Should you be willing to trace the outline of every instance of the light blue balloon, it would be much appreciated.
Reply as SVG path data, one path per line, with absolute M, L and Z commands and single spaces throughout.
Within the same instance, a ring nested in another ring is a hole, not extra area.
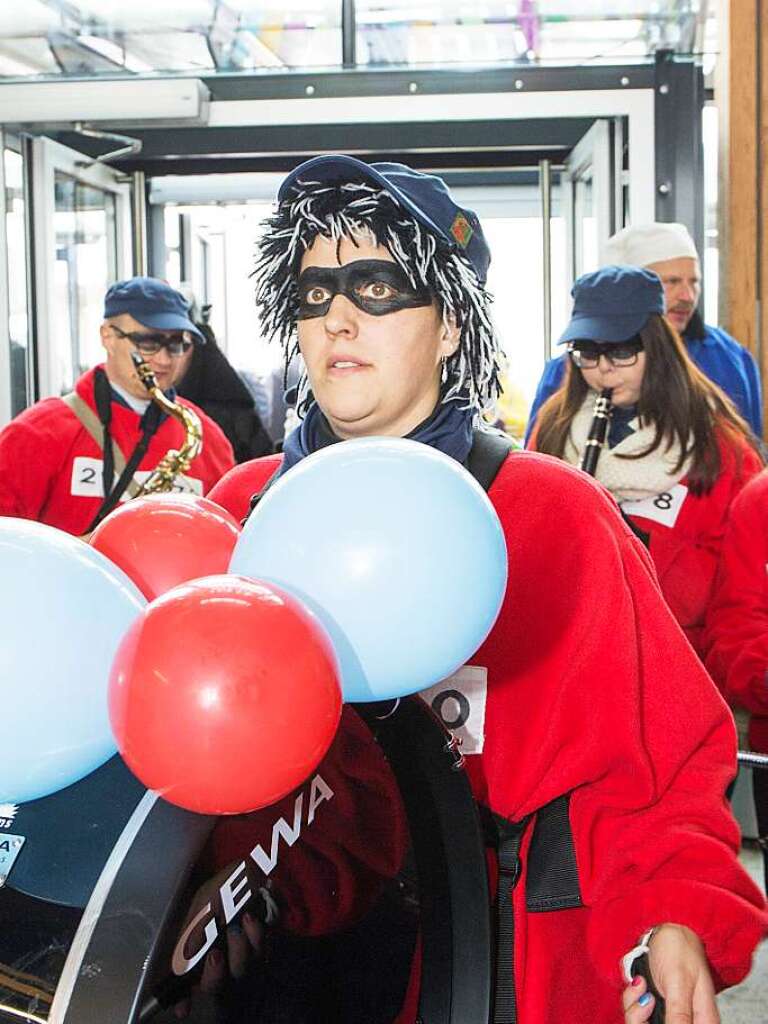
M 229 571 L 275 582 L 289 589 L 316 613 L 329 632 L 341 664 L 343 696 L 350 701 L 373 701 L 414 693 L 451 675 L 475 652 L 490 631 L 500 609 L 507 581 L 507 555 L 501 524 L 485 492 L 458 462 L 426 445 L 405 439 L 373 437 L 337 443 L 303 460 L 271 487 L 246 525 L 234 551 Z
M 119 641 L 147 602 L 127 576 L 101 553 L 75 537 L 40 523 L 0 516 L 0 632 L 0 690 L 3 728 L 0 743 L 0 802 L 19 803 L 45 796 L 81 779 L 115 753 L 116 748 L 109 726 L 107 702 L 109 672 Z

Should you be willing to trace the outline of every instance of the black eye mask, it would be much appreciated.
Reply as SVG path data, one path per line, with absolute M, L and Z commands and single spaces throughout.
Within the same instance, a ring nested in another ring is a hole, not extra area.
M 433 299 L 432 294 L 428 289 L 414 290 L 407 275 L 399 265 L 390 261 L 373 259 L 356 261 L 336 268 L 310 267 L 303 271 L 298 280 L 299 302 L 298 320 L 326 316 L 335 295 L 342 294 L 361 310 L 375 316 L 383 316 L 403 309 L 430 306 Z M 376 285 L 385 286 L 379 290 L 385 293 L 378 298 Z

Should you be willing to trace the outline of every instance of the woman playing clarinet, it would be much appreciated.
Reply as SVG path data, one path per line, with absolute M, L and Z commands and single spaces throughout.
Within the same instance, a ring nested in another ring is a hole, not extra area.
M 565 382 L 540 410 L 529 446 L 587 470 L 611 492 L 632 529 L 648 544 L 666 600 L 696 651 L 702 653 L 702 632 L 729 506 L 742 487 L 763 465 L 756 440 L 725 394 L 698 370 L 688 356 L 679 336 L 664 315 L 664 296 L 660 278 L 645 269 L 611 266 L 580 277 L 573 287 L 574 304 L 571 319 L 559 342 L 566 344 L 569 358 Z

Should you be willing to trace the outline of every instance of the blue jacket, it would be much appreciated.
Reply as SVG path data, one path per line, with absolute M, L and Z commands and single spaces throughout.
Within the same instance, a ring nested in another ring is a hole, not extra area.
M 703 325 L 703 335 L 692 337 L 685 334 L 683 339 L 691 358 L 703 373 L 715 383 L 729 396 L 758 438 L 762 438 L 763 423 L 761 389 L 757 367 L 752 354 L 721 328 Z M 564 377 L 566 354 L 549 361 L 546 365 L 535 395 L 529 415 L 525 439 L 527 443 L 538 410 L 545 400 L 558 389 Z

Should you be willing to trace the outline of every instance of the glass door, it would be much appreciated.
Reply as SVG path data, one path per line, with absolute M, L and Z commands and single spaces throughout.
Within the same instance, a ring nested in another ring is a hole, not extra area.
M 36 300 L 35 304 L 38 381 L 38 397 L 63 394 L 71 390 L 79 374 L 102 359 L 99 333 L 105 291 L 112 282 L 131 275 L 130 189 L 128 184 L 112 169 L 45 138 L 37 138 L 32 145 L 33 249 Z
M 492 314 L 504 354 L 502 378 L 503 393 L 491 415 L 492 419 L 518 441 L 523 439 L 528 414 L 545 362 L 544 280 L 547 256 L 553 269 L 550 285 L 553 330 L 559 330 L 567 287 L 563 272 L 565 265 L 563 220 L 558 175 L 553 172 L 549 218 L 549 247 L 545 247 L 541 184 L 535 172 L 527 171 L 517 175 L 518 181 L 503 185 L 452 188 L 453 194 L 459 204 L 474 210 L 480 218 L 492 255 L 488 276 L 488 287 L 493 297 Z
M 580 275 L 599 267 L 603 249 L 610 236 L 623 225 L 624 190 L 622 166 L 622 119 L 598 119 L 570 152 L 562 176 L 562 197 L 566 226 L 566 272 L 569 285 Z

